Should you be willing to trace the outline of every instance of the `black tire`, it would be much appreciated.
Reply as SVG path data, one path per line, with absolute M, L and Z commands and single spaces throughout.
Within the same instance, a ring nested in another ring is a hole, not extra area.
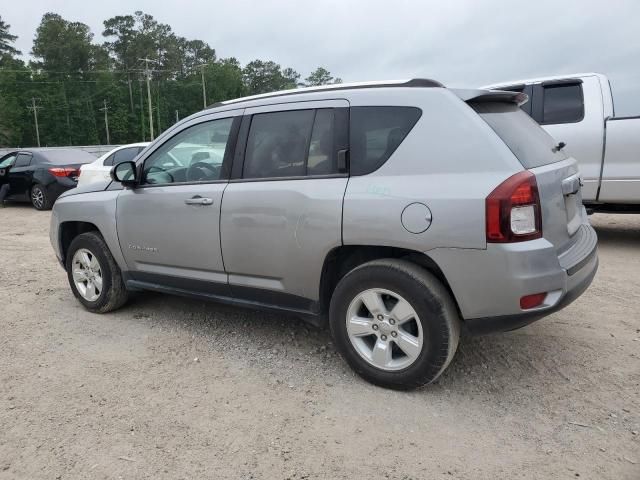
M 331 299 L 330 310 L 330 329 L 337 349 L 357 374 L 372 383 L 383 387 L 401 390 L 413 389 L 432 382 L 444 371 L 451 361 L 457 348 L 460 334 L 460 320 L 455 304 L 448 291 L 437 278 L 423 268 L 405 260 L 383 259 L 369 262 L 357 267 L 342 278 L 338 284 Z M 389 371 L 378 368 L 363 359 L 349 339 L 346 323 L 347 310 L 354 298 L 364 291 L 372 288 L 386 289 L 397 293 L 410 303 L 418 317 L 423 333 L 423 346 L 415 361 L 407 367 L 401 370 Z
M 30 199 L 33 207 L 37 210 L 43 211 L 44 210 L 51 210 L 53 203 L 47 191 L 41 184 L 36 184 L 32 186 L 30 193 Z
M 79 235 L 73 239 L 67 252 L 65 264 L 68 276 L 68 281 L 75 296 L 87 310 L 97 313 L 106 313 L 118 309 L 128 301 L 128 294 L 123 281 L 121 272 L 102 236 L 96 232 L 88 232 Z M 77 289 L 73 276 L 73 256 L 81 247 L 87 250 L 98 260 L 102 278 L 102 290 L 95 301 L 90 301 L 84 298 Z

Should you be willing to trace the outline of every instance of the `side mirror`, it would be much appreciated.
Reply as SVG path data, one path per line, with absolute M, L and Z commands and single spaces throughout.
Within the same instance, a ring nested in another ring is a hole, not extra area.
M 136 173 L 136 164 L 131 161 L 125 161 L 114 166 L 111 170 L 110 175 L 113 181 L 119 182 L 124 186 L 132 187 L 137 185 L 138 181 Z

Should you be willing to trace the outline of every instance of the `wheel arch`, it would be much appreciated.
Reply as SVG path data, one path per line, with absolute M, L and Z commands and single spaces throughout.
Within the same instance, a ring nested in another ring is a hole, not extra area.
M 61 223 L 59 229 L 59 241 L 62 264 L 66 266 L 66 258 L 69 247 L 74 238 L 83 233 L 94 231 L 101 235 L 99 228 L 93 223 L 81 221 L 67 221 Z
M 449 292 L 459 314 L 461 313 L 456 297 L 443 271 L 433 259 L 423 252 L 402 248 L 386 246 L 358 245 L 342 245 L 333 249 L 326 255 L 321 274 L 319 298 L 322 311 L 326 313 L 334 290 L 341 278 L 355 268 L 369 261 L 387 258 L 407 260 L 423 268 L 435 276 Z

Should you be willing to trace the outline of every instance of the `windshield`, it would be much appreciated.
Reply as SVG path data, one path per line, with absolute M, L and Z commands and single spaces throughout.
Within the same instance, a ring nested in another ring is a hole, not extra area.
M 567 158 L 566 154 L 561 150 L 554 152 L 554 148 L 558 143 L 548 134 L 528 115 L 524 112 L 514 103 L 496 102 L 477 102 L 469 104 L 506 144 L 524 167 L 529 169 L 557 162 Z

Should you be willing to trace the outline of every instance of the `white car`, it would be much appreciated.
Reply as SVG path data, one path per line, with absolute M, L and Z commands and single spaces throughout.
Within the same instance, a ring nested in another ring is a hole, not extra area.
M 88 164 L 82 165 L 78 181 L 78 186 L 86 185 L 98 181 L 110 180 L 110 174 L 111 168 L 121 162 L 133 160 L 150 142 L 141 142 L 121 146 L 114 149 L 103 155 L 93 162 Z

